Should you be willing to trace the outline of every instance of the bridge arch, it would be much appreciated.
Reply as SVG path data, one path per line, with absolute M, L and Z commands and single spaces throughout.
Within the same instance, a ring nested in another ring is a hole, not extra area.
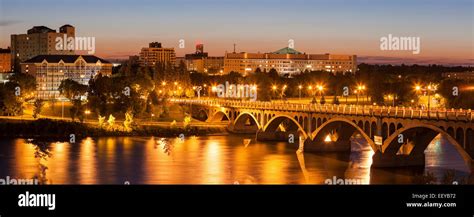
M 326 135 L 332 130 L 338 130 L 338 141 L 343 141 L 347 142 L 352 136 L 356 132 L 360 134 L 372 148 L 376 152 L 377 148 L 373 140 L 365 133 L 363 128 L 359 127 L 358 124 L 350 120 L 342 118 L 332 118 L 325 122 L 315 131 L 311 135 L 311 140 L 314 142 L 319 142 L 324 141 Z
M 295 131 L 299 133 L 301 135 L 303 135 L 304 139 L 308 139 L 308 135 L 305 131 L 304 128 L 300 125 L 298 121 L 293 118 L 293 117 L 285 115 L 278 115 L 269 120 L 267 124 L 263 127 L 263 132 L 276 132 L 280 126 L 284 121 L 289 121 L 288 123 L 290 124 L 288 130 L 289 131 Z
M 390 136 L 391 135 L 396 131 L 395 124 L 394 123 L 390 123 L 389 126 L 389 131 L 388 135 Z
M 466 135 L 465 148 L 466 146 L 465 150 L 470 154 L 471 158 L 474 158 L 474 133 L 472 129 L 470 128 L 469 127 L 466 131 Z
M 247 125 L 247 120 L 249 120 L 251 124 L 255 124 L 257 126 L 257 130 L 262 128 L 261 127 L 260 124 L 257 119 L 254 115 L 248 112 L 239 112 L 238 116 L 236 117 L 234 123 L 232 124 L 236 127 L 239 127 Z
M 375 135 L 377 130 L 377 125 L 375 121 L 374 120 L 371 124 L 370 128 L 370 132 L 371 132 L 369 136 L 371 137 L 369 138 L 374 138 Z
M 462 145 L 448 132 L 443 130 L 436 126 L 427 124 L 415 124 L 413 125 L 406 126 L 397 130 L 385 140 L 382 146 L 382 154 L 388 156 L 394 156 L 400 154 L 399 150 L 401 149 L 402 145 L 405 145 L 409 141 L 414 145 L 411 149 L 409 153 L 401 153 L 410 156 L 424 156 L 424 151 L 428 145 L 432 142 L 434 138 L 440 134 L 444 136 L 449 143 L 453 146 L 464 160 L 466 162 L 470 164 L 472 159 L 467 151 L 463 149 Z M 403 135 L 403 143 L 399 143 L 399 135 Z
M 199 109 L 195 112 L 191 111 L 192 116 L 197 119 L 201 121 L 206 121 L 210 118 L 209 114 L 209 112 L 210 114 L 209 109 L 199 108 L 201 109 Z
M 365 121 L 364 125 L 364 129 L 363 127 L 365 133 L 371 138 L 373 137 L 370 137 L 371 133 L 371 129 L 370 126 L 371 128 L 369 121 Z
M 225 117 L 227 120 L 231 120 L 227 114 L 225 112 L 221 111 L 217 111 L 215 112 L 210 116 L 209 116 L 207 121 L 210 122 L 219 122 L 223 120 Z

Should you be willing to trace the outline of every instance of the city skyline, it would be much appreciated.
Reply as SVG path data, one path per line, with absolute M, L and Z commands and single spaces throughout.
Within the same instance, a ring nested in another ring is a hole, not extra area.
M 251 2 L 211 1 L 143 2 L 143 4 L 128 1 L 117 4 L 111 1 L 102 1 L 60 2 L 51 0 L 44 4 L 26 0 L 27 1 L 4 1 L 0 3 L 1 18 L 0 27 L 0 47 L 9 47 L 11 34 L 22 34 L 34 26 L 44 25 L 55 30 L 66 23 L 76 27 L 76 36 L 96 37 L 96 51 L 95 55 L 110 59 L 120 59 L 137 54 L 152 41 L 161 41 L 164 47 L 174 47 L 178 56 L 194 52 L 196 43 L 204 43 L 206 52 L 214 56 L 223 56 L 225 52 L 232 52 L 235 43 L 237 52 L 271 52 L 288 46 L 288 40 L 293 40 L 295 49 L 302 52 L 311 53 L 356 54 L 361 62 L 373 63 L 471 65 L 474 59 L 471 24 L 473 3 L 469 1 L 457 1 L 457 5 L 438 1 L 418 1 L 400 7 L 398 2 L 356 1 L 348 3 L 341 1 L 296 2 L 264 1 Z M 410 51 L 381 51 L 380 46 L 380 38 L 391 35 L 421 38 L 421 54 L 414 54 Z M 185 48 L 179 48 L 180 39 L 185 39 Z M 44 16 L 45 13 L 54 13 L 56 16 Z M 325 8 L 337 8 L 340 10 L 325 10 Z M 363 9 L 371 13 L 360 13 Z M 249 5 L 244 10 L 241 5 Z

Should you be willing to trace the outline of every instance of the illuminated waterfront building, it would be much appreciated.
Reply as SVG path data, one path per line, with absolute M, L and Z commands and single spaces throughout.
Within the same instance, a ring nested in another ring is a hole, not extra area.
M 66 79 L 71 79 L 81 84 L 85 85 L 89 85 L 89 80 L 99 73 L 106 76 L 112 74 L 112 64 L 104 59 L 91 55 L 40 55 L 21 63 L 21 72 L 32 75 L 36 78 L 37 86 L 37 98 L 42 99 L 53 99 L 61 97 L 58 89 L 62 81 Z
M 245 75 L 254 72 L 258 68 L 262 71 L 269 71 L 274 68 L 280 75 L 285 75 L 289 76 L 306 71 L 326 71 L 334 73 L 341 72 L 355 73 L 357 69 L 357 64 L 356 55 L 345 55 L 323 54 L 309 54 L 303 53 L 287 47 L 271 53 L 248 53 L 244 52 L 240 53 L 226 53 L 224 63 L 224 73 L 228 73 L 234 71 Z

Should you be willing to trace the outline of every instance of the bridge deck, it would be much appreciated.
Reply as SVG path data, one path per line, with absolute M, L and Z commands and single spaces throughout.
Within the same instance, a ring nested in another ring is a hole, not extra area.
M 377 106 L 369 105 L 350 105 L 342 104 L 338 105 L 332 104 L 307 104 L 283 102 L 272 102 L 229 100 L 217 99 L 211 100 L 189 99 L 171 99 L 170 101 L 179 103 L 203 105 L 207 106 L 226 107 L 250 109 L 275 110 L 279 111 L 300 112 L 309 112 L 333 114 L 371 116 L 388 117 L 418 119 L 462 121 L 472 122 L 474 115 L 471 109 L 426 109 L 406 107 Z

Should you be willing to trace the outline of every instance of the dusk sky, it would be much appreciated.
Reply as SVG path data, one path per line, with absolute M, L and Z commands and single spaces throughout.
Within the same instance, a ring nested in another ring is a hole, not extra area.
M 194 44 L 198 41 L 205 44 L 205 50 L 214 56 L 223 56 L 225 51 L 232 52 L 234 42 L 238 52 L 271 52 L 287 46 L 289 38 L 294 40 L 296 50 L 308 53 L 354 54 L 359 56 L 361 61 L 401 62 L 400 58 L 417 63 L 474 64 L 474 0 L 437 1 L 433 0 L 403 0 L 391 1 L 369 0 L 304 1 L 300 0 L 273 1 L 269 0 L 204 0 L 146 1 L 142 0 L 118 1 L 107 0 L 103 1 L 89 0 L 74 1 L 46 0 L 0 0 L 0 47 L 4 48 L 10 46 L 10 34 L 23 34 L 33 26 L 43 25 L 57 30 L 64 24 L 70 24 L 76 27 L 76 36 L 96 37 L 96 55 L 105 58 L 125 58 L 130 55 L 135 55 L 151 41 L 159 41 L 166 47 L 175 47 L 178 57 L 194 51 Z M 410 51 L 380 51 L 380 38 L 389 35 L 400 36 L 421 37 L 421 52 L 417 56 Z M 179 39 L 185 39 L 185 49 L 178 48 Z

